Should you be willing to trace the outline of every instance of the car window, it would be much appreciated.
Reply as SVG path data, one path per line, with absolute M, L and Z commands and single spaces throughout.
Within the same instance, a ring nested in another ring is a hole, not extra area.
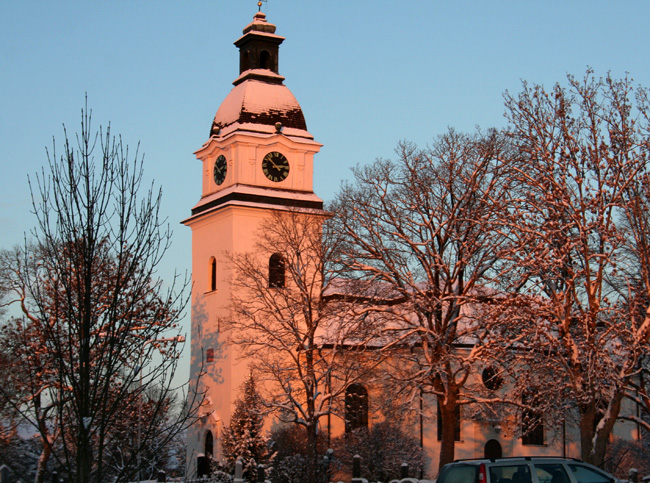
M 478 483 L 478 466 L 474 465 L 454 465 L 443 467 L 443 469 L 437 480 L 438 483 Z
M 535 463 L 534 466 L 539 483 L 571 483 L 571 482 L 562 464 L 549 464 Z
M 606 475 L 594 469 L 578 464 L 568 464 L 569 467 L 578 483 L 611 483 L 613 480 Z
M 531 483 L 530 468 L 525 464 L 523 465 L 508 465 L 490 466 L 489 471 L 491 483 Z

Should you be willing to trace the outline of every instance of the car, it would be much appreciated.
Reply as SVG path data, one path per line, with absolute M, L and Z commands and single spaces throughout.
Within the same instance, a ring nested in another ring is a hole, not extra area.
M 437 483 L 620 483 L 618 479 L 594 466 L 577 459 L 558 457 L 511 457 L 509 458 L 456 460 L 452 463 L 443 466 L 437 479 Z

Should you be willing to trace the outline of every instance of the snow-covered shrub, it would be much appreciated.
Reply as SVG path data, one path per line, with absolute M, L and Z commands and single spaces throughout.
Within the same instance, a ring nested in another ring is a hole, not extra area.
M 12 438 L 8 438 L 4 441 L 0 442 L 0 466 L 6 465 L 10 471 L 10 481 L 34 481 L 39 456 L 41 452 L 41 445 L 40 441 L 36 436 L 27 438 L 14 435 Z M 50 464 L 48 470 L 54 465 Z
M 400 478 L 402 464 L 406 462 L 409 466 L 409 476 L 419 475 L 424 466 L 426 461 L 424 453 L 417 440 L 403 433 L 398 426 L 393 425 L 388 422 L 375 424 L 371 429 L 361 428 L 336 438 L 333 443 L 335 457 L 344 470 L 351 471 L 354 454 L 358 454 L 361 458 L 361 476 L 371 481 L 387 481 Z
M 277 461 L 274 465 L 271 478 L 273 482 L 292 483 L 298 483 L 303 481 L 308 461 L 305 455 L 299 454 L 292 455 L 289 455 Z
M 209 478 L 208 479 L 209 483 L 232 483 L 235 477 L 226 469 L 224 465 L 218 463 L 213 461 L 211 465 Z
M 638 441 L 633 441 L 616 438 L 608 445 L 604 469 L 620 479 L 627 479 L 629 469 L 633 468 L 637 469 L 640 476 L 646 476 L 650 475 L 650 448 Z
M 270 477 L 274 483 L 303 483 L 310 463 L 307 453 L 307 436 L 304 428 L 295 424 L 286 424 L 275 427 L 271 432 L 270 439 L 275 457 Z M 318 446 L 319 464 L 317 472 L 322 473 L 324 469 L 322 462 L 327 450 L 327 433 L 322 430 L 319 434 Z

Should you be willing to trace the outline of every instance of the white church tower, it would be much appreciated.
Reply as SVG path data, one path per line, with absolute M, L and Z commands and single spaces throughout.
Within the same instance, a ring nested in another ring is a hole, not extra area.
M 229 346 L 226 332 L 220 327 L 219 320 L 227 317 L 231 294 L 231 275 L 226 253 L 249 252 L 254 249 L 258 226 L 274 210 L 298 209 L 321 210 L 324 203 L 313 193 L 313 157 L 321 147 L 308 131 L 300 105 L 286 86 L 278 68 L 279 48 L 284 38 L 275 34 L 276 26 L 268 23 L 264 13 L 258 12 L 235 44 L 240 50 L 239 75 L 233 83 L 234 87 L 219 107 L 211 127 L 209 140 L 194 154 L 202 164 L 201 198 L 183 223 L 192 229 L 191 377 L 194 381 L 200 371 L 204 371 L 200 385 L 207 393 L 200 411 L 200 418 L 188 434 L 188 474 L 195 475 L 204 471 L 204 460 L 220 457 L 220 438 L 222 429 L 229 424 L 235 398 L 248 373 L 247 365 L 237 360 L 237 347 Z

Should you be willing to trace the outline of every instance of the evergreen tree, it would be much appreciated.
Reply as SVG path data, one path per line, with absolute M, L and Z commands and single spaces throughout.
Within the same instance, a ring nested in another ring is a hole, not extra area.
M 245 479 L 251 481 L 256 478 L 258 465 L 268 463 L 270 459 L 268 452 L 268 438 L 262 434 L 264 421 L 262 400 L 257 391 L 254 377 L 252 373 L 243 385 L 243 397 L 237 398 L 234 412 L 232 416 L 229 428 L 225 429 L 221 443 L 227 466 L 230 471 L 234 470 L 235 464 L 238 459 L 242 459 Z

